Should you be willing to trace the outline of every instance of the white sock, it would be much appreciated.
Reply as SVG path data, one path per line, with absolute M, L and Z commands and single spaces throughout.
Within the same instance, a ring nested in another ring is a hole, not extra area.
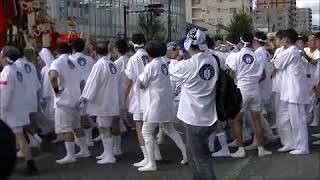
M 121 151 L 121 135 L 116 135 L 118 136 L 113 136 L 114 144 L 114 148 L 117 150 Z
M 42 139 L 37 133 L 33 135 L 36 140 L 40 143 L 42 143 Z
M 74 158 L 75 156 L 75 143 L 73 142 L 65 142 L 66 152 L 67 150 L 67 156 L 70 157 Z
M 81 153 L 82 152 L 88 152 L 88 147 L 86 143 L 86 138 L 84 137 L 79 137 L 78 140 Z
M 85 137 L 87 138 L 88 142 L 91 142 L 92 140 L 92 128 L 88 128 L 90 129 L 84 129 Z
M 227 139 L 225 133 L 224 132 L 222 133 L 217 134 L 218 139 L 221 146 L 221 150 L 229 152 L 227 141 Z

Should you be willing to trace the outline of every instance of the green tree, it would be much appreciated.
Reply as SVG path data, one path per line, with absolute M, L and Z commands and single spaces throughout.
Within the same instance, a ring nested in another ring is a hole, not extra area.
M 159 40 L 163 41 L 165 39 L 165 35 L 166 31 L 164 26 L 161 20 L 161 16 L 155 16 L 151 13 L 141 13 L 139 16 L 139 26 L 142 32 L 145 36 L 147 41 L 152 40 Z
M 228 25 L 229 32 L 227 33 L 227 37 L 229 37 L 236 41 L 239 41 L 240 37 L 245 33 L 250 32 L 252 32 L 253 28 L 252 18 L 248 15 L 244 13 L 235 13 L 233 17 L 229 26 Z

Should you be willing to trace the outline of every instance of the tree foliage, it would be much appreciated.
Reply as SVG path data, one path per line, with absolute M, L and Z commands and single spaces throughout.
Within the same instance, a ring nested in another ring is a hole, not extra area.
M 165 36 L 166 31 L 164 26 L 161 20 L 161 17 L 159 16 L 155 16 L 151 13 L 141 13 L 139 16 L 139 26 L 142 32 L 145 36 L 147 41 L 152 40 L 159 40 L 163 41 Z
M 252 18 L 248 15 L 244 13 L 235 13 L 228 28 L 229 30 L 228 34 L 226 35 L 236 42 L 239 41 L 240 37 L 245 33 L 250 32 L 252 32 L 253 28 L 253 25 Z

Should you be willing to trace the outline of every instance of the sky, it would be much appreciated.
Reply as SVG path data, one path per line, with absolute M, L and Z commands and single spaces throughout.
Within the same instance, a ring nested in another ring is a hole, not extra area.
M 312 16 L 313 24 L 318 25 L 320 25 L 320 0 L 297 0 L 297 7 L 301 8 L 303 7 L 307 7 L 312 9 Z

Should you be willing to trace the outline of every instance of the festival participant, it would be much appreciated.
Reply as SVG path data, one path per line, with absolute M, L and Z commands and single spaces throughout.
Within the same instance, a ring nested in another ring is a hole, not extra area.
M 263 67 L 256 57 L 252 49 L 253 42 L 254 38 L 251 33 L 246 33 L 242 36 L 241 41 L 245 46 L 237 53 L 235 60 L 227 64 L 231 70 L 231 75 L 237 79 L 237 87 L 241 90 L 243 101 L 242 109 L 238 114 L 233 121 L 234 132 L 239 146 L 238 150 L 230 156 L 237 158 L 246 156 L 243 139 L 242 130 L 242 119 L 245 112 L 250 112 L 254 123 L 255 131 L 255 135 L 257 139 L 258 149 L 258 157 L 272 154 L 268 151 L 263 148 L 263 134 L 261 125 L 260 112 L 260 95 L 259 82 L 263 80 Z
M 192 166 L 193 174 L 193 179 L 199 179 L 212 180 L 216 179 L 213 169 L 211 159 L 206 155 L 210 152 L 206 145 L 207 140 L 212 130 L 211 126 L 217 121 L 217 115 L 215 101 L 215 88 L 218 77 L 219 71 L 217 63 L 210 54 L 205 52 L 208 48 L 205 43 L 206 37 L 205 33 L 197 28 L 193 28 L 188 34 L 184 43 L 184 47 L 188 52 L 191 58 L 187 60 L 180 61 L 174 65 L 169 66 L 169 71 L 172 81 L 179 82 L 183 82 L 177 116 L 184 124 L 186 132 L 186 142 L 189 154 L 190 162 Z
M 110 56 L 108 50 L 107 43 L 102 42 L 98 42 L 95 51 L 96 57 L 100 59 L 97 62 L 93 67 L 91 72 L 85 85 L 81 98 L 85 108 L 88 114 L 92 115 L 97 117 L 97 122 L 104 150 L 102 154 L 96 158 L 98 159 L 97 164 L 107 164 L 116 162 L 113 151 L 114 140 L 112 135 L 111 128 L 112 122 L 115 116 L 119 116 L 119 89 L 118 80 L 120 73 L 115 64 L 110 60 Z
M 283 115 L 281 120 L 283 124 L 283 128 L 291 130 L 291 134 L 288 133 L 288 137 L 291 135 L 292 141 L 290 145 L 289 143 L 280 150 L 285 151 L 290 151 L 290 154 L 296 155 L 307 154 L 309 153 L 307 124 L 306 119 L 305 105 L 309 103 L 308 92 L 307 80 L 307 76 L 303 64 L 299 50 L 295 44 L 298 38 L 298 35 L 296 31 L 292 29 L 288 29 L 283 32 L 283 37 L 281 41 L 285 49 L 280 55 L 282 60 L 274 60 L 274 68 L 277 70 L 282 72 L 281 87 L 280 98 L 281 102 L 285 102 L 285 109 L 281 112 Z
M 134 34 L 132 37 L 132 41 L 134 48 L 136 52 L 133 56 L 131 56 L 127 64 L 125 72 L 129 80 L 128 80 L 125 97 L 125 101 L 127 104 L 128 112 L 132 113 L 135 124 L 137 135 L 138 140 L 144 156 L 143 160 L 133 164 L 137 167 L 142 167 L 148 162 L 148 158 L 141 131 L 142 129 L 143 112 L 143 108 L 142 104 L 144 101 L 143 96 L 141 93 L 142 90 L 138 88 L 137 81 L 138 76 L 144 71 L 144 67 L 151 61 L 147 53 L 144 49 L 145 42 L 145 38 L 143 34 Z
M 55 95 L 54 99 L 55 115 L 55 130 L 56 134 L 63 134 L 67 153 L 64 158 L 56 161 L 59 164 L 63 164 L 72 163 L 78 160 L 76 158 L 82 158 L 89 157 L 90 155 L 84 134 L 83 130 L 80 126 L 80 120 L 79 101 L 81 94 L 80 83 L 81 85 L 81 77 L 78 65 L 72 62 L 67 54 L 70 52 L 70 48 L 68 44 L 64 42 L 59 42 L 58 47 L 58 51 L 59 55 L 57 59 L 53 61 L 50 67 L 49 72 L 50 77 L 52 86 L 54 90 Z M 77 137 L 79 141 L 80 150 L 76 155 L 75 153 L 74 132 Z
M 81 93 L 83 90 L 89 75 L 95 63 L 95 60 L 91 57 L 84 54 L 83 51 L 85 47 L 85 42 L 81 39 L 77 39 L 72 42 L 72 52 L 73 54 L 69 56 L 73 63 L 78 65 L 79 70 L 81 75 L 81 85 L 80 83 Z M 81 126 L 84 130 L 87 145 L 89 146 L 93 146 L 92 133 L 92 129 L 90 125 L 89 119 L 87 112 L 86 113 L 84 108 L 81 112 Z
M 26 109 L 25 104 L 23 103 L 26 98 L 24 93 L 25 89 L 25 85 L 24 81 L 26 80 L 19 68 L 16 66 L 15 62 L 19 57 L 19 51 L 15 48 L 11 46 L 5 46 L 2 50 L 0 54 L 1 65 L 4 67 L 0 75 L 0 117 L 12 130 L 15 134 L 17 142 L 22 152 L 23 157 L 25 158 L 26 164 L 24 172 L 28 175 L 31 175 L 38 171 L 34 161 L 27 141 L 24 136 L 23 131 L 23 127 L 30 124 L 29 113 L 30 110 Z

